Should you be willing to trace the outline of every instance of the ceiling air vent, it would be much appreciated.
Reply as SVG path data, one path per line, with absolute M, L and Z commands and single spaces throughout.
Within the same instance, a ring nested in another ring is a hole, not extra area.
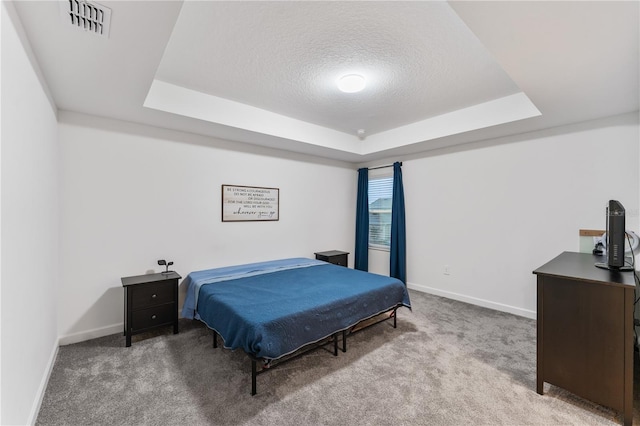
M 109 37 L 109 33 L 111 10 L 97 3 L 80 0 L 64 0 L 59 2 L 60 8 L 60 13 L 65 22 L 74 27 L 93 34 L 107 38 Z

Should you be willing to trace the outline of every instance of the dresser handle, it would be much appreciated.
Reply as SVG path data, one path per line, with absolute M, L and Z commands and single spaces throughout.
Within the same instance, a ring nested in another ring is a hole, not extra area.
M 151 297 L 154 299 L 157 297 L 156 293 L 155 295 L 154 293 Z
M 151 319 L 156 319 L 156 315 L 152 315 Z

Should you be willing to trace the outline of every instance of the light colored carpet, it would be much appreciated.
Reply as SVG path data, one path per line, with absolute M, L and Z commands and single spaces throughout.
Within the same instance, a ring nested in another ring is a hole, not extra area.
M 326 350 L 316 350 L 257 377 L 257 396 L 250 396 L 250 361 L 243 352 L 212 348 L 212 333 L 199 322 L 182 320 L 180 334 L 173 336 L 169 328 L 156 335 L 134 336 L 132 347 L 126 349 L 123 335 L 114 335 L 60 348 L 37 421 L 41 425 L 233 425 L 338 425 L 619 425 L 621 419 L 616 412 L 583 400 L 555 387 L 546 386 L 545 396 L 535 393 L 536 343 L 535 321 L 427 294 L 411 291 L 413 311 L 403 308 L 398 311 L 398 329 L 393 329 L 390 321 L 375 325 L 351 336 L 347 343 L 348 351 L 336 357 Z M 634 421 L 638 422 L 638 405 L 635 399 Z

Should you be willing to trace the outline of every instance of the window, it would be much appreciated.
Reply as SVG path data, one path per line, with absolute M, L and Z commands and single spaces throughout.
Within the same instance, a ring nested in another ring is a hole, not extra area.
M 392 176 L 378 176 L 369 178 L 368 187 L 369 211 L 369 247 L 386 249 L 390 248 L 391 215 L 392 207 L 393 180 Z

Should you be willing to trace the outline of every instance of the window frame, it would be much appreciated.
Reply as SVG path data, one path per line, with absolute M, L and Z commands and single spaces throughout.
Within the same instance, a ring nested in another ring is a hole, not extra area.
M 368 180 L 369 188 L 371 188 L 371 182 L 374 180 L 387 179 L 391 179 L 390 191 L 391 200 L 393 196 L 393 168 L 384 168 L 382 169 L 370 170 L 369 173 Z M 389 245 L 373 243 L 371 243 L 371 214 L 370 209 L 371 201 L 370 199 L 368 204 L 369 214 L 369 226 L 368 230 L 369 234 L 368 241 L 368 249 L 372 250 L 385 251 L 390 251 L 390 239 L 389 241 Z M 389 213 L 391 214 L 391 209 L 389 209 Z M 370 193 L 369 190 L 368 197 Z

